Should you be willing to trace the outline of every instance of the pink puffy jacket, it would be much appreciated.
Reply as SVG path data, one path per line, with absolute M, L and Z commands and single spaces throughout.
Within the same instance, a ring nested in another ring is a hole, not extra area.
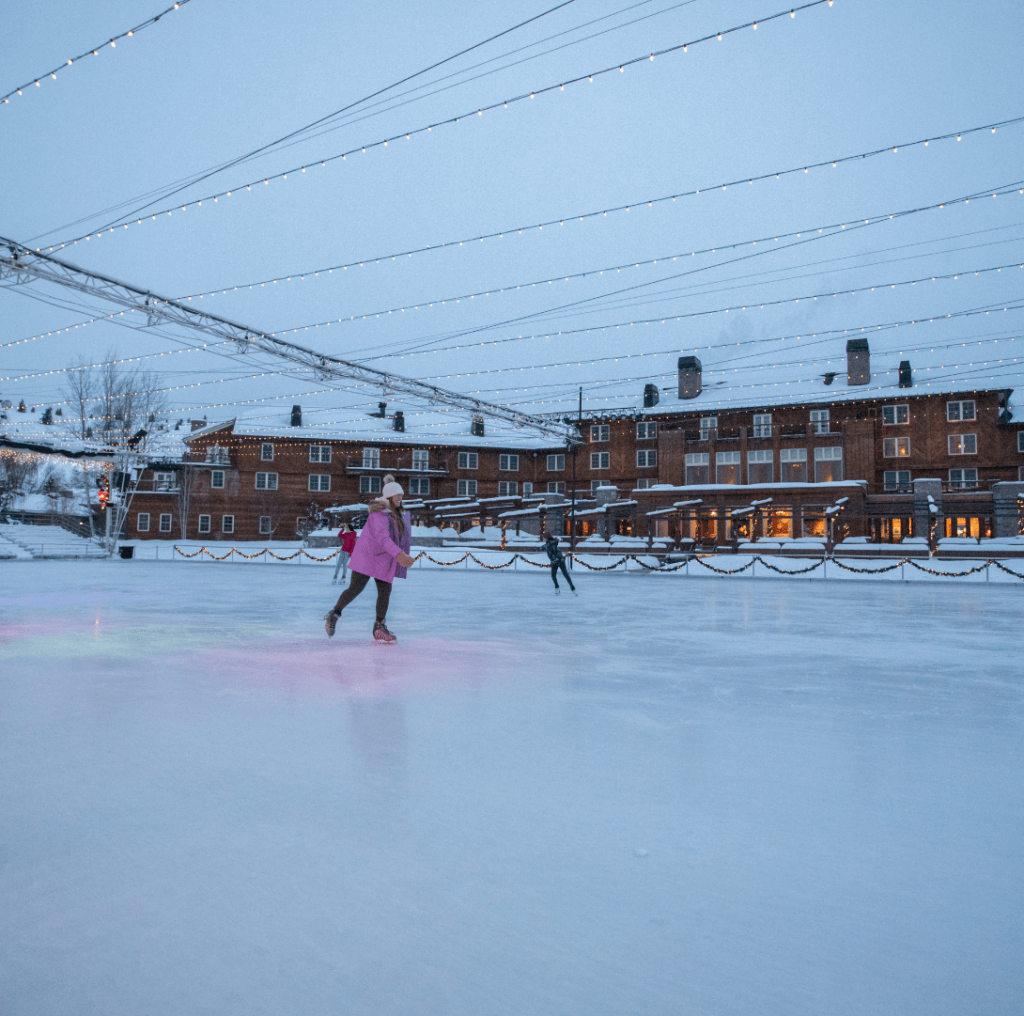
M 372 505 L 368 519 L 359 536 L 349 562 L 350 570 L 389 582 L 396 578 L 405 578 L 408 570 L 397 563 L 398 554 L 403 551 L 409 553 L 411 542 L 411 515 L 407 512 L 403 512 L 404 533 L 399 537 L 396 524 L 391 514 L 379 501 Z

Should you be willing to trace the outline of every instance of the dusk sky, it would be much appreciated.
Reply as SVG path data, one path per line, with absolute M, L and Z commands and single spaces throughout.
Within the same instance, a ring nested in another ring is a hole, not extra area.
M 1024 272 L 966 273 L 1021 261 L 1024 243 L 1024 122 L 976 131 L 1024 115 L 1020 75 L 1024 13 L 1012 0 L 983 0 L 975 4 L 836 0 L 794 10 L 769 0 L 616 3 L 576 0 L 550 13 L 544 4 L 254 2 L 191 0 L 137 33 L 70 65 L 65 62 L 159 13 L 167 3 L 41 1 L 0 7 L 0 93 L 29 85 L 0 107 L 1 235 L 169 297 L 204 295 L 203 307 L 261 331 L 276 332 L 326 354 L 356 359 L 536 413 L 569 408 L 582 384 L 585 408 L 598 413 L 636 396 L 648 379 L 671 388 L 676 355 L 695 352 L 713 366 L 736 341 L 948 313 L 1020 299 Z M 237 404 L 372 407 L 379 393 L 339 382 L 331 387 L 266 356 L 242 358 L 225 347 L 159 356 L 206 343 L 202 335 L 166 327 L 152 334 L 111 321 L 55 332 L 116 310 L 99 302 L 40 285 L 0 291 L 0 396 L 40 407 L 61 402 L 65 368 L 132 356 L 169 391 L 170 417 L 229 418 Z M 940 325 L 942 340 L 1018 335 L 1020 311 L 999 319 L 962 318 Z M 347 114 L 182 190 L 177 186 L 355 103 Z M 534 21 L 370 100 L 360 100 L 532 17 Z M 956 285 L 881 290 L 882 285 L 954 271 L 965 275 Z M 791 300 L 756 312 L 686 318 L 696 311 Z M 825 307 L 793 296 L 868 286 Z M 881 216 L 885 220 L 856 231 L 827 228 Z M 1009 388 L 1020 380 L 1015 361 L 999 377 Z M 950 207 L 899 217 L 898 213 L 956 200 Z M 658 320 L 659 327 L 621 329 L 633 319 Z M 392 254 L 455 243 L 392 261 Z M 837 161 L 883 148 L 870 160 Z

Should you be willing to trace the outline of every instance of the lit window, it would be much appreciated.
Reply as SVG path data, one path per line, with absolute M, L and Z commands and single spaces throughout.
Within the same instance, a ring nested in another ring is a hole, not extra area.
M 883 438 L 883 457 L 887 458 L 898 457 L 906 457 L 910 455 L 910 437 L 900 437 L 896 438 Z
M 478 484 L 476 480 L 457 480 L 457 496 L 462 497 L 476 497 L 477 494 Z
M 838 482 L 843 480 L 842 447 L 836 446 L 834 447 L 819 447 L 814 449 L 815 471 L 815 482 Z
M 781 482 L 804 483 L 807 479 L 807 450 L 803 448 L 780 449 L 780 478 Z
M 883 425 L 901 425 L 909 423 L 909 405 L 896 405 L 894 406 L 884 406 L 882 410 L 883 420 Z
M 260 535 L 269 535 L 272 533 L 271 516 L 260 516 L 259 521 L 259 531 Z
M 309 451 L 309 461 L 315 463 L 331 463 L 331 446 L 327 445 L 311 445 Z
M 753 419 L 753 432 L 752 436 L 755 438 L 770 438 L 772 433 L 772 427 L 771 422 L 772 418 L 771 414 L 754 414 Z
M 566 483 L 563 481 L 547 481 L 547 493 L 551 493 L 564 495 L 566 491 Z
M 656 449 L 651 449 L 647 450 L 638 450 L 636 454 L 637 456 L 637 466 L 641 468 L 647 468 L 656 467 L 658 463 L 657 458 L 658 454 Z
M 736 484 L 740 482 L 741 455 L 740 451 L 730 452 L 716 452 L 716 483 L 723 484 Z
M 608 442 L 610 439 L 610 425 L 595 425 L 590 427 L 590 441 L 593 443 Z
M 518 481 L 499 481 L 499 496 L 514 496 L 518 494 Z
M 815 410 L 810 411 L 810 421 L 813 425 L 813 431 L 817 434 L 827 434 L 830 432 L 829 419 L 829 409 Z
M 971 421 L 976 419 L 975 400 L 963 400 L 959 401 L 947 402 L 947 421 L 951 422 L 962 421 Z
M 159 519 L 159 531 L 163 533 L 167 533 L 171 532 L 172 520 L 172 515 L 169 513 L 161 513 Z
M 202 514 L 198 516 L 198 532 L 201 534 L 208 534 L 211 530 L 211 516 L 207 514 Z
M 951 486 L 955 489 L 967 489 L 976 487 L 978 482 L 978 472 L 977 468 L 959 468 L 949 470 L 949 481 Z
M 687 453 L 685 457 L 685 485 L 704 484 L 709 483 L 709 453 L 704 452 L 700 453 Z
M 591 469 L 610 469 L 610 452 L 596 452 L 590 454 L 590 465 Z M 549 464 L 549 470 L 552 468 Z M 558 468 L 562 468 L 560 465 Z
M 273 443 L 261 443 L 261 461 L 274 461 L 274 447 Z
M 968 455 L 977 453 L 977 439 L 975 434 L 950 434 L 948 437 L 948 455 Z
M 519 454 L 503 454 L 499 456 L 499 470 L 504 471 L 518 471 L 519 467 Z
M 224 488 L 225 484 L 225 472 L 222 470 L 213 470 L 211 473 L 211 488 Z
M 273 473 L 257 472 L 255 475 L 255 488 L 258 490 L 278 490 L 278 473 Z
M 657 422 L 637 422 L 636 436 L 637 440 L 651 440 L 657 438 L 657 430 L 658 426 Z
M 774 483 L 774 462 L 772 449 L 749 451 L 747 456 L 748 466 L 748 476 L 747 480 L 748 484 L 761 483 Z
M 380 468 L 380 449 L 375 447 L 363 449 L 362 462 L 362 468 Z
M 222 532 L 226 534 L 233 534 L 234 530 L 234 515 L 222 515 Z
M 150 527 L 150 513 L 138 513 L 137 518 L 137 532 L 148 532 Z
M 309 474 L 308 487 L 308 491 L 319 491 L 323 492 L 330 491 L 331 487 L 331 478 L 329 474 Z
M 408 482 L 409 484 L 409 493 L 417 496 L 429 495 L 430 491 L 430 479 L 426 477 L 411 477 Z
M 565 454 L 549 454 L 547 457 L 547 471 L 562 471 L 565 467 Z
M 362 476 L 360 479 L 360 494 L 376 494 L 381 492 L 381 478 L 377 476 Z
M 424 449 L 417 449 L 412 451 L 412 469 L 419 471 L 425 471 L 429 469 L 429 451 Z
M 458 455 L 458 469 L 478 469 L 478 453 L 460 452 Z
M 884 483 L 884 490 L 892 492 L 909 492 L 911 489 L 911 474 L 909 470 L 886 470 L 883 475 Z

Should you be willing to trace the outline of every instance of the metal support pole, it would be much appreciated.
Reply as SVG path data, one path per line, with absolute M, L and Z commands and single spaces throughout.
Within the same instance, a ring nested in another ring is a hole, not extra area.
M 573 569 L 575 548 L 575 531 L 577 484 L 576 475 L 577 453 L 579 439 L 573 445 L 572 455 L 573 459 L 572 480 L 573 485 L 570 528 L 570 569 Z M 578 415 L 577 424 L 580 440 L 582 436 L 582 386 L 579 390 Z

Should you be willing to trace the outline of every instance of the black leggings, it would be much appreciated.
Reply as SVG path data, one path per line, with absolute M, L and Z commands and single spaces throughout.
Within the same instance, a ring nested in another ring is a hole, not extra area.
M 551 565 L 551 574 L 555 587 L 559 587 L 557 575 L 559 568 L 569 584 L 570 589 L 574 590 L 574 586 L 566 568 L 565 560 L 563 559 L 558 562 Z
M 338 614 L 364 590 L 369 580 L 369 576 L 355 571 L 351 571 L 350 583 L 340 596 L 334 609 Z M 376 613 L 376 623 L 384 624 L 389 604 L 392 584 L 381 579 L 375 579 L 377 590 Z

